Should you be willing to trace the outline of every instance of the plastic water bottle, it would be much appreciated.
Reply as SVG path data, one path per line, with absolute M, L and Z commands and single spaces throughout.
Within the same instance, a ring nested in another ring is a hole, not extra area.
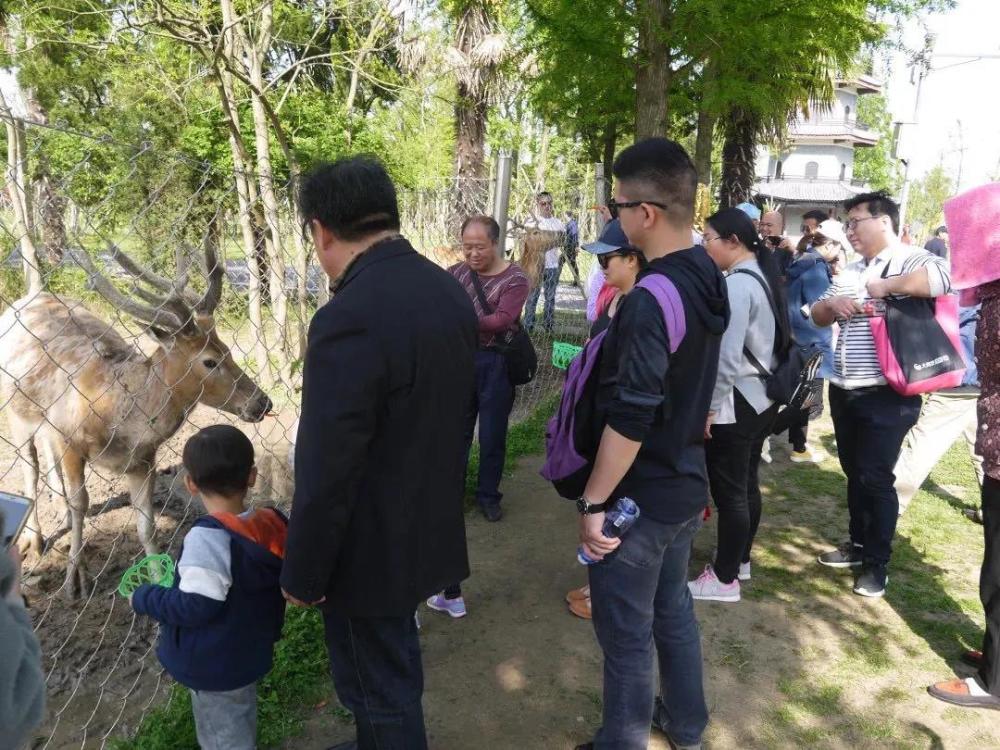
M 616 538 L 623 536 L 635 523 L 640 515 L 639 508 L 631 498 L 622 497 L 614 505 L 611 510 L 607 512 L 602 529 L 603 534 L 607 537 Z M 585 552 L 581 544 L 577 552 L 577 561 L 583 565 L 591 565 L 601 561 L 590 558 Z

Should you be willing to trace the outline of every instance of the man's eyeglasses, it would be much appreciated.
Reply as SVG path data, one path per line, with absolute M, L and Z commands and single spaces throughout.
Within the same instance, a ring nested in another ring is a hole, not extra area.
M 609 210 L 613 214 L 622 209 L 638 207 L 643 204 L 646 204 L 658 207 L 665 210 L 669 207 L 665 204 L 660 202 L 646 200 L 626 201 L 619 202 L 613 199 L 610 199 L 607 204 Z
M 844 223 L 844 227 L 846 231 L 855 231 L 859 223 L 868 220 L 880 218 L 879 216 L 869 216 L 867 217 L 862 217 L 850 220 Z

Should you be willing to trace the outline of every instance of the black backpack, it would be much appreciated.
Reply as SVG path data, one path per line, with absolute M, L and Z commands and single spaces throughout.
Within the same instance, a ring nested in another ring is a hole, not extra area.
M 805 411 L 810 409 L 816 399 L 813 382 L 822 362 L 823 355 L 818 346 L 812 344 L 807 352 L 803 352 L 791 337 L 783 351 L 775 350 L 778 365 L 770 372 L 744 345 L 743 353 L 765 383 L 765 392 L 769 399 L 785 407 L 779 411 L 771 434 L 778 434 L 782 432 Z M 744 273 L 756 279 L 763 289 L 776 322 L 776 332 L 779 312 L 767 283 L 756 273 L 747 269 L 736 269 L 733 273 Z

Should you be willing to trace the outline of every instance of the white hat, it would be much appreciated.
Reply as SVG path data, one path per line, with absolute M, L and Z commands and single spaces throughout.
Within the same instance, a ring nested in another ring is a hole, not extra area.
M 850 244 L 845 234 L 841 223 L 834 219 L 826 219 L 818 225 L 817 232 L 828 239 L 838 243 L 847 248 Z

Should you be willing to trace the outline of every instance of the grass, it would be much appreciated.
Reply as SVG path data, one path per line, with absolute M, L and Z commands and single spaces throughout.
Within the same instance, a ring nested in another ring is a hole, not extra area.
M 273 669 L 258 686 L 258 746 L 273 747 L 300 731 L 307 711 L 323 703 L 330 694 L 330 682 L 322 621 L 318 611 L 288 607 L 286 614 L 283 636 L 276 646 Z M 148 712 L 131 738 L 111 741 L 112 750 L 198 750 L 188 690 L 176 684 L 171 687 L 166 703 Z M 539 453 L 544 447 L 544 426 L 558 403 L 558 394 L 553 394 L 542 401 L 532 415 L 511 427 L 508 436 L 505 472 L 511 474 L 519 457 Z M 474 446 L 468 467 L 467 486 L 474 493 L 478 461 L 478 446 Z M 334 703 L 329 709 L 338 723 L 350 723 L 353 719 L 349 711 Z
M 963 517 L 960 509 L 977 506 L 979 491 L 965 444 L 955 444 L 936 467 L 898 524 L 886 598 L 880 601 L 863 601 L 849 593 L 850 575 L 814 565 L 815 555 L 846 536 L 845 482 L 837 464 L 831 435 L 823 435 L 824 447 L 834 455 L 820 466 L 792 464 L 779 460 L 763 471 L 765 522 L 754 552 L 754 580 L 743 596 L 756 606 L 777 608 L 781 618 L 778 634 L 767 634 L 782 641 L 787 658 L 772 650 L 771 664 L 754 651 L 761 637 L 750 635 L 749 665 L 743 665 L 738 640 L 719 644 L 712 660 L 742 682 L 744 669 L 753 669 L 753 686 L 769 697 L 761 700 L 760 722 L 743 737 L 747 747 L 857 747 L 902 748 L 1000 746 L 1000 739 L 977 715 L 929 702 L 923 689 L 930 681 L 952 677 L 961 649 L 979 646 L 984 621 L 977 588 L 983 529 Z M 725 621 L 725 616 L 709 610 L 702 631 L 710 634 Z

